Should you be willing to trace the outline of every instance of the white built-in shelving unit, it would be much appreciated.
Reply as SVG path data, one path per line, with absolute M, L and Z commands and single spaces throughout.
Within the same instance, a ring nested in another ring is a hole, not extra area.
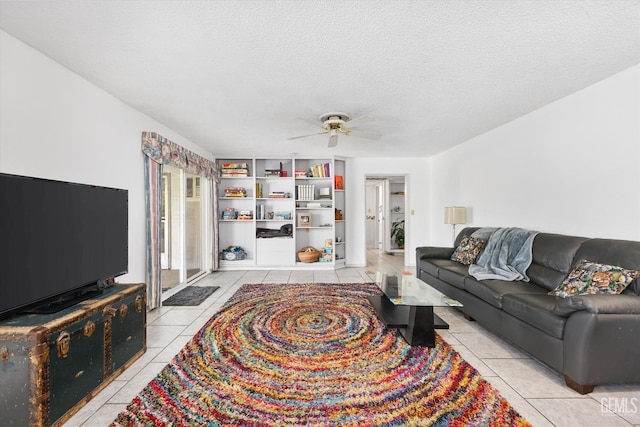
M 346 218 L 344 181 L 345 163 L 342 159 L 330 158 L 300 159 L 296 158 L 226 158 L 217 160 L 221 175 L 218 191 L 219 244 L 221 250 L 233 246 L 241 246 L 247 257 L 241 260 L 220 260 L 221 269 L 279 268 L 330 269 L 345 267 L 346 259 L 345 222 Z M 301 262 L 297 256 L 298 251 L 309 246 L 321 252 L 319 261 L 313 263 Z M 284 226 L 292 230 L 291 235 L 286 237 L 258 237 L 279 230 Z

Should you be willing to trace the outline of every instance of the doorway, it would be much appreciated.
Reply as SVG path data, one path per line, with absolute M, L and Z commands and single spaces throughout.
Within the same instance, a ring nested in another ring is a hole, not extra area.
M 368 254 L 379 252 L 380 254 L 399 255 L 405 258 L 405 244 L 404 240 L 406 223 L 406 215 L 408 203 L 407 192 L 407 177 L 403 175 L 382 175 L 378 176 L 366 176 L 365 205 L 366 212 L 365 235 L 366 242 L 365 246 Z

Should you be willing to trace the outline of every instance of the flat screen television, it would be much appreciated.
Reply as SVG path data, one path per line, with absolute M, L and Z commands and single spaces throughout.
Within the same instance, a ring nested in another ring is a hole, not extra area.
M 128 194 L 127 190 L 13 175 L 0 173 L 0 319 L 21 312 L 54 312 L 101 292 L 105 282 L 128 271 Z

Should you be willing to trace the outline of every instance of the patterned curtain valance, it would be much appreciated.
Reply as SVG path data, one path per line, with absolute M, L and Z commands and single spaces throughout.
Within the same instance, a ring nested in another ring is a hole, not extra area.
M 217 180 L 219 176 L 217 168 L 217 164 L 196 154 L 181 146 L 153 132 L 142 132 L 142 152 L 158 164 L 166 164 L 178 167 L 190 173 L 199 175 Z

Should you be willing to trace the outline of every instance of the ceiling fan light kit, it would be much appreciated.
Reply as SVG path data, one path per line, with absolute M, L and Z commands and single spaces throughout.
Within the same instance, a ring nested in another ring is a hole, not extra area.
M 328 147 L 333 147 L 337 146 L 337 130 L 333 129 L 330 132 L 330 136 L 329 140 Z

